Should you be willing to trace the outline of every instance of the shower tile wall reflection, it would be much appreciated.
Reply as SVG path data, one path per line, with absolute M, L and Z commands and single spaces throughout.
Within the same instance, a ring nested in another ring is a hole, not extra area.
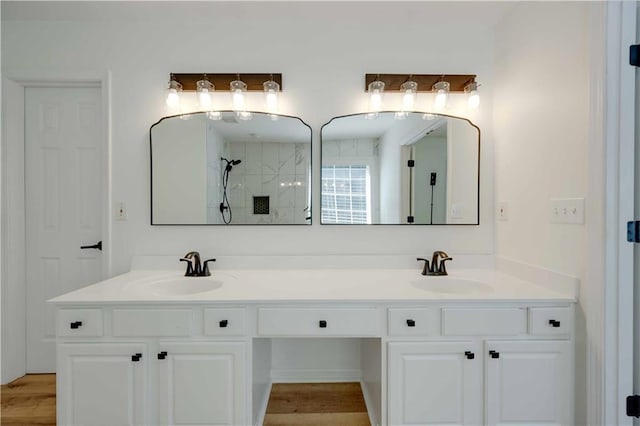
M 241 160 L 240 164 L 234 167 L 229 176 L 228 194 L 229 202 L 233 210 L 233 222 L 253 224 L 307 223 L 309 199 L 309 172 L 308 145 L 295 143 L 274 143 L 230 142 L 225 145 L 225 156 L 234 160 Z M 253 205 L 255 196 L 269 196 L 269 214 L 254 214 Z
M 151 127 L 152 194 L 152 224 L 172 225 L 189 224 L 239 225 L 246 224 L 309 224 L 311 215 L 310 205 L 311 129 L 298 118 L 251 112 L 250 120 L 240 120 L 235 112 L 223 111 L 219 116 L 212 118 L 203 112 L 164 118 Z

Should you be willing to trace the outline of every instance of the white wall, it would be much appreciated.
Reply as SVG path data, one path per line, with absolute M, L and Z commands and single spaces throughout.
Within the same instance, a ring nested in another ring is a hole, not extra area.
M 197 118 L 189 120 L 164 120 L 154 128 L 153 171 L 154 193 L 153 201 L 154 223 L 161 224 L 173 223 L 188 224 L 198 224 L 207 223 L 207 123 Z
M 496 255 L 579 277 L 584 286 L 586 263 L 586 225 L 550 224 L 550 198 L 584 197 L 587 192 L 587 164 L 589 117 L 589 84 L 588 10 L 585 3 L 572 2 L 520 3 L 498 25 L 496 31 L 496 61 L 494 91 L 495 171 L 496 201 L 508 203 L 508 221 L 496 223 Z M 586 390 L 586 346 L 583 340 L 584 314 L 582 309 L 578 309 L 577 327 L 578 331 L 576 381 L 576 424 L 586 424 L 585 394 Z
M 447 177 L 448 167 L 447 138 L 431 135 L 426 135 L 414 145 L 414 158 L 416 162 L 414 170 L 414 184 L 413 191 L 415 195 L 415 223 L 431 223 L 431 195 L 433 190 L 433 223 L 439 224 L 447 223 L 447 194 L 451 180 Z M 436 185 L 432 188 L 430 184 L 432 172 L 436 172 Z
M 221 135 L 217 132 L 213 123 L 209 122 L 206 126 L 207 176 L 207 223 L 216 224 L 222 223 L 219 207 L 222 200 L 222 187 L 221 183 L 222 173 L 222 164 L 221 157 L 224 157 L 225 142 Z
M 453 224 L 476 223 L 477 217 L 478 191 L 477 187 L 478 165 L 477 146 L 478 130 L 469 125 L 466 121 L 450 119 L 447 123 L 447 137 L 448 141 L 447 148 L 447 198 L 446 223 Z
M 319 225 L 318 162 L 314 163 L 314 225 L 307 227 L 153 227 L 149 225 L 148 127 L 165 114 L 164 89 L 170 72 L 283 72 L 283 90 L 280 105 L 283 113 L 300 116 L 313 127 L 313 158 L 319 158 L 319 127 L 333 116 L 366 111 L 365 72 L 428 73 L 476 73 L 483 84 L 482 108 L 473 121 L 483 129 L 482 154 L 483 170 L 493 170 L 492 120 L 493 15 L 505 7 L 491 4 L 481 7 L 473 2 L 446 6 L 440 3 L 370 3 L 365 5 L 357 3 L 202 3 L 188 7 L 171 3 L 125 4 L 78 3 L 66 10 L 56 5 L 13 5 L 3 2 L 2 6 L 14 11 L 12 16 L 22 16 L 22 9 L 55 17 L 48 21 L 4 21 L 2 27 L 2 61 L 4 75 L 15 78 L 40 78 L 111 73 L 113 179 L 112 200 L 126 202 L 129 210 L 127 222 L 113 222 L 113 274 L 127 272 L 132 254 L 182 254 L 195 249 L 208 256 L 264 253 L 267 246 L 270 254 L 360 254 L 377 253 L 423 255 L 440 248 L 450 253 L 489 253 L 493 252 L 492 179 L 490 171 L 482 175 L 481 225 L 476 227 L 332 227 Z M 420 93 L 416 108 L 426 110 L 432 99 Z M 400 105 L 400 95 L 386 94 L 386 107 Z M 249 103 L 262 101 L 262 93 L 249 98 Z M 229 100 L 223 100 L 217 105 L 229 107 Z

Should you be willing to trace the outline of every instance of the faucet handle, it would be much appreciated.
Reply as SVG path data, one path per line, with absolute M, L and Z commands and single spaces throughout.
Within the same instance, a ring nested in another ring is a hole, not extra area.
M 449 261 L 454 259 L 448 256 L 446 257 L 441 259 L 440 262 L 439 266 L 438 273 L 442 275 L 448 275 L 446 268 L 445 261 Z
M 205 260 L 203 264 L 202 272 L 202 276 L 210 276 L 211 274 L 208 267 L 208 262 L 214 262 L 217 260 L 214 258 L 210 258 L 212 259 Z
M 427 274 L 429 270 L 429 260 L 428 260 L 424 258 L 417 258 L 417 261 L 424 261 L 425 263 L 423 269 L 421 273 L 423 275 L 427 275 Z
M 193 276 L 194 274 L 192 263 L 193 262 L 192 259 L 188 258 L 181 258 L 180 261 L 188 262 L 187 263 L 187 269 L 185 275 L 186 276 Z

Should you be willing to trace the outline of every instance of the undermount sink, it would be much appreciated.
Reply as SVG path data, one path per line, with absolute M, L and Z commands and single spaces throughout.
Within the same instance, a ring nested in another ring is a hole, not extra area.
M 215 271 L 211 276 L 205 277 L 186 277 L 182 275 L 174 274 L 165 274 L 146 277 L 130 282 L 126 287 L 127 291 L 131 291 L 136 294 L 162 297 L 173 296 L 189 296 L 212 291 L 220 288 L 227 283 L 236 279 L 233 275 L 222 273 Z
M 457 294 L 466 293 L 487 293 L 493 291 L 492 287 L 485 283 L 479 281 L 448 277 L 426 277 L 422 279 L 412 281 L 411 285 L 419 289 L 432 292 L 441 293 Z
M 205 278 L 190 277 L 188 278 L 183 278 L 158 280 L 149 284 L 149 287 L 152 292 L 157 295 L 189 295 L 207 292 L 220 288 L 223 285 L 222 281 Z

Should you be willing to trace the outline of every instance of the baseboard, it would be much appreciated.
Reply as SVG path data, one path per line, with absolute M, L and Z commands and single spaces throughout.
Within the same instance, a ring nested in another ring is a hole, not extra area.
M 271 392 L 273 382 L 269 382 L 267 386 L 267 390 L 264 395 L 260 406 L 256 420 L 255 426 L 262 426 L 264 422 L 268 405 L 269 399 Z
M 377 426 L 381 424 L 377 418 L 377 414 L 374 410 L 375 405 L 374 400 L 371 396 L 368 389 L 363 379 L 360 383 L 369 419 L 372 426 Z
M 272 369 L 271 374 L 272 383 L 312 383 L 335 382 L 360 382 L 362 377 L 362 372 L 358 369 L 337 369 L 333 370 L 317 369 Z

